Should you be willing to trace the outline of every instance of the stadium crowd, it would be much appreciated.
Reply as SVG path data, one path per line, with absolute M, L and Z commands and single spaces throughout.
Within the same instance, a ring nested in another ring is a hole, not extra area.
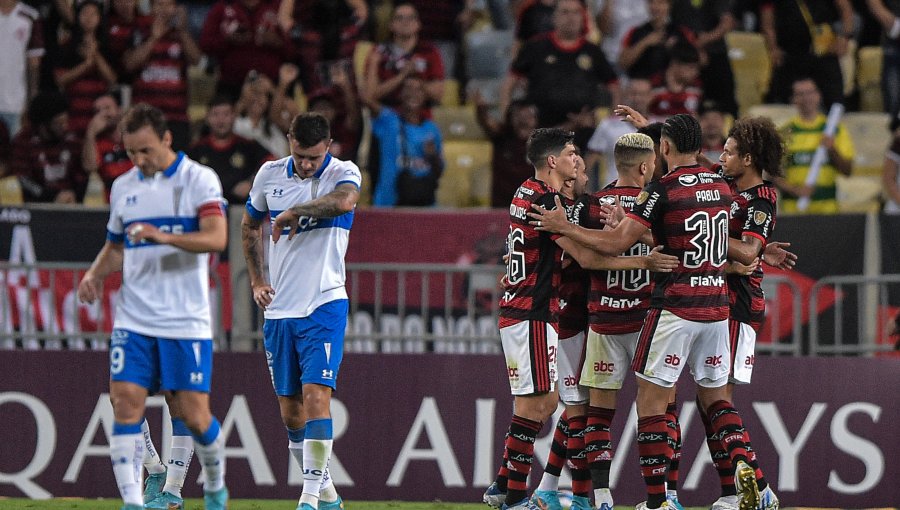
M 268 0 L 33 1 L 1 0 L 0 16 L 9 50 L 0 55 L 0 175 L 16 192 L 3 201 L 104 204 L 112 181 L 130 166 L 114 128 L 123 107 L 142 101 L 163 109 L 173 135 L 173 147 L 216 169 L 231 204 L 243 204 L 253 175 L 262 162 L 286 155 L 288 122 L 300 111 L 323 112 L 333 125 L 333 155 L 359 163 L 365 174 L 363 206 L 507 206 L 512 189 L 531 171 L 523 156 L 524 134 L 536 126 L 573 129 L 596 188 L 617 177 L 609 149 L 617 136 L 631 129 L 612 114 L 615 104 L 630 103 L 654 119 L 685 112 L 703 119 L 704 151 L 715 161 L 730 123 L 744 114 L 771 115 L 787 137 L 789 171 L 777 184 L 787 199 L 810 198 L 806 212 L 832 213 L 857 207 L 896 209 L 898 204 L 896 119 L 900 108 L 900 4 L 886 0 L 831 0 L 814 2 L 646 0 L 628 3 L 617 0 L 316 1 Z M 830 106 L 840 102 L 849 114 L 821 143 Z M 806 179 L 817 146 L 826 146 L 828 156 L 814 178 Z M 761 52 L 762 64 L 747 67 L 740 62 Z M 845 182 L 851 196 L 842 204 L 840 188 Z M 754 89 L 744 84 L 765 77 Z

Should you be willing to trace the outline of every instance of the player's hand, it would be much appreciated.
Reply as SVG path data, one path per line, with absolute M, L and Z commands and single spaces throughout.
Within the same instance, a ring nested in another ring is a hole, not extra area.
M 750 265 L 745 265 L 741 263 L 736 261 L 730 261 L 726 268 L 726 273 L 739 275 L 743 276 L 747 276 L 753 273 L 760 264 L 760 259 L 756 258 Z
M 127 235 L 131 244 L 139 244 L 144 240 L 162 244 L 166 244 L 166 239 L 165 237 L 167 234 L 161 231 L 156 227 L 148 223 L 135 223 L 128 228 Z
M 79 283 L 77 291 L 78 298 L 80 302 L 90 304 L 100 298 L 101 294 L 101 280 L 93 276 L 90 270 L 84 275 Z
M 763 252 L 763 261 L 767 264 L 773 267 L 784 270 L 791 270 L 796 264 L 798 257 L 796 254 L 786 250 L 791 244 L 786 242 L 781 242 L 773 241 L 768 243 Z
M 535 226 L 536 230 L 554 233 L 562 233 L 570 224 L 567 217 L 559 196 L 554 196 L 555 206 L 552 210 L 548 210 L 541 205 L 531 204 L 532 211 L 526 213 L 531 219 L 528 224 Z
M 673 255 L 662 253 L 662 246 L 656 246 L 651 251 L 647 257 L 648 260 L 647 269 L 654 272 L 671 272 L 679 266 L 679 258 Z
M 615 115 L 622 117 L 621 121 L 629 122 L 637 129 L 643 128 L 649 125 L 650 121 L 642 114 L 630 106 L 622 104 L 615 106 L 613 111 Z
M 293 239 L 299 224 L 299 216 L 291 211 L 289 208 L 278 215 L 273 222 L 272 231 L 272 235 L 273 243 L 277 243 L 281 236 L 284 228 L 289 228 L 288 239 L 289 241 Z
M 599 217 L 604 223 L 604 230 L 614 230 L 625 217 L 625 210 L 621 205 L 618 195 L 613 204 L 601 204 L 601 209 Z
M 275 292 L 272 286 L 268 284 L 260 284 L 252 286 L 252 291 L 254 302 L 261 308 L 265 310 L 271 303 Z

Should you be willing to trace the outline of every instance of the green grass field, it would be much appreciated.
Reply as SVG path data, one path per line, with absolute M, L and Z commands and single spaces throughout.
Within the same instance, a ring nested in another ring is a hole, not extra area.
M 57 499 L 42 501 L 23 499 L 8 499 L 0 498 L 0 510 L 40 509 L 59 510 L 119 510 L 122 503 L 118 500 L 67 499 Z M 419 502 L 364 502 L 346 501 L 345 510 L 489 510 L 486 505 L 473 503 L 469 504 L 435 502 L 431 503 Z M 294 510 L 297 504 L 296 500 L 233 500 L 229 502 L 229 510 Z M 185 506 L 185 510 L 202 510 L 203 506 L 201 499 L 188 499 Z

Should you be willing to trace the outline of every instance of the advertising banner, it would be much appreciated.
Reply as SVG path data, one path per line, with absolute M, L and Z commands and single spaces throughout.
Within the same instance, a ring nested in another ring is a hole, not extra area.
M 330 468 L 340 493 L 348 500 L 391 500 L 477 502 L 496 473 L 512 409 L 502 356 L 462 355 L 346 355 L 333 405 L 335 444 Z M 900 498 L 900 468 L 895 429 L 900 416 L 894 392 L 883 389 L 900 387 L 900 360 L 851 358 L 758 358 L 751 386 L 737 388 L 735 399 L 766 476 L 775 488 L 783 507 L 875 508 L 896 506 Z M 103 353 L 39 352 L 4 352 L 0 390 L 0 497 L 119 497 L 107 454 L 113 414 L 107 396 L 108 366 Z M 227 485 L 234 498 L 298 498 L 303 477 L 287 451 L 288 443 L 262 354 L 217 353 L 214 366 L 212 405 L 227 439 Z M 680 469 L 679 497 L 686 506 L 707 506 L 718 497 L 718 481 L 706 450 L 703 428 L 696 411 L 691 383 L 683 376 L 679 396 L 684 443 Z M 616 504 L 632 506 L 645 498 L 637 461 L 633 379 L 622 390 L 612 430 L 616 449 L 611 478 Z M 161 397 L 152 397 L 146 414 L 158 450 L 166 457 L 170 430 Z M 546 424 L 537 445 L 532 485 L 538 480 L 549 449 L 551 426 Z M 194 459 L 184 493 L 192 498 L 200 495 L 198 461 Z

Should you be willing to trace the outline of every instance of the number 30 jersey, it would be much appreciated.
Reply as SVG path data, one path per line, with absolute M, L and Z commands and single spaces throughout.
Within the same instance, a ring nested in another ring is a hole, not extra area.
M 522 321 L 533 320 L 557 324 L 559 307 L 558 297 L 562 251 L 554 241 L 558 236 L 537 230 L 530 224 L 528 215 L 532 204 L 541 205 L 548 209 L 554 208 L 557 192 L 542 181 L 530 177 L 517 190 L 510 205 L 510 226 L 507 241 L 508 258 L 506 276 L 507 283 L 500 301 L 499 326 L 503 328 Z
M 633 211 L 628 215 L 651 229 L 656 243 L 664 246 L 663 252 L 678 257 L 680 262 L 677 268 L 670 273 L 654 273 L 655 286 L 650 303 L 651 308 L 665 309 L 684 319 L 699 322 L 723 321 L 729 317 L 729 305 L 725 273 L 728 245 L 730 212 L 732 196 L 729 186 L 721 176 L 699 165 L 675 167 L 659 180 L 651 183 L 638 195 Z

